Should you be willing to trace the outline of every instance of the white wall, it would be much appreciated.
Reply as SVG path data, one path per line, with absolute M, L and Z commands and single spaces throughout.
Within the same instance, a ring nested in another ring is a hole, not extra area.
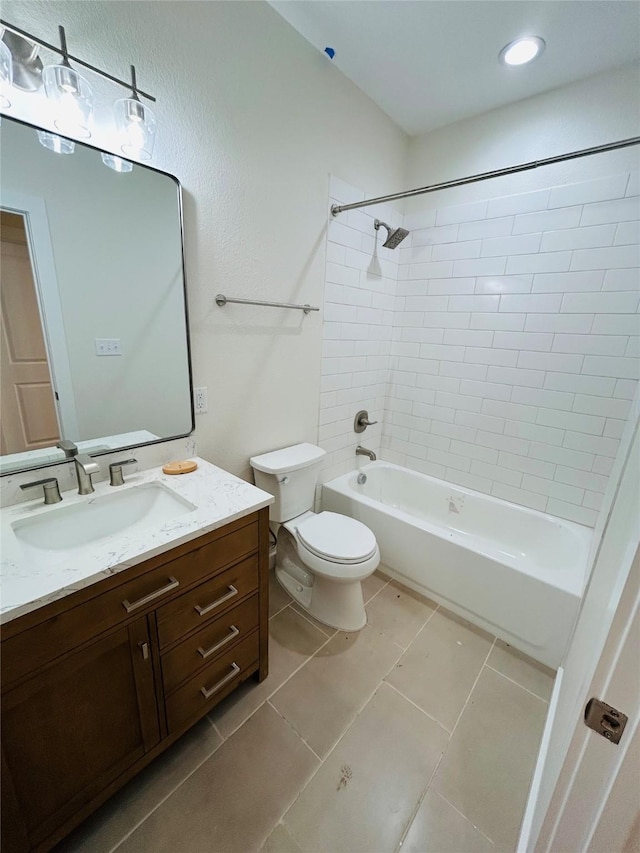
M 198 453 L 235 473 L 249 477 L 248 456 L 299 441 L 316 441 L 320 386 L 321 316 L 243 306 L 216 307 L 214 297 L 219 291 L 231 296 L 322 304 L 329 173 L 343 176 L 377 194 L 393 191 L 403 184 L 407 137 L 377 107 L 263 2 L 75 2 L 37 3 L 6 0 L 2 18 L 55 41 L 58 23 L 65 25 L 71 50 L 115 74 L 127 75 L 130 62 L 136 63 L 139 84 L 157 96 L 158 135 L 153 165 L 177 175 L 185 190 L 185 240 L 195 386 L 209 387 L 209 413 L 197 418 Z

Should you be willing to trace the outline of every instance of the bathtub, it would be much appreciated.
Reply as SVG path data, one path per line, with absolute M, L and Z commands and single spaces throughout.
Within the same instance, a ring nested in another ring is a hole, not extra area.
M 377 461 L 322 485 L 322 509 L 345 514 L 365 523 L 376 535 L 383 562 L 393 577 L 550 667 L 559 667 L 583 594 L 591 534 L 591 529 L 430 477 L 387 462 Z M 366 483 L 357 484 L 358 473 L 366 474 Z

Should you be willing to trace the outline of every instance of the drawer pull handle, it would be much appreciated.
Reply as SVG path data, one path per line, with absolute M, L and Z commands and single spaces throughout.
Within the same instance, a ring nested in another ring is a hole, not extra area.
M 224 677 L 216 684 L 212 688 L 208 689 L 205 686 L 201 687 L 201 692 L 206 699 L 210 698 L 236 676 L 240 672 L 240 668 L 234 661 L 231 665 L 232 671 Z
M 167 584 L 159 589 L 138 600 L 131 603 L 127 600 L 123 600 L 122 604 L 126 611 L 129 613 L 153 601 L 179 586 L 179 581 L 173 577 L 169 577 Z
M 230 633 L 220 641 L 206 650 L 201 647 L 198 648 L 198 653 L 205 659 L 226 645 L 240 633 L 239 629 L 235 625 L 230 625 Z
M 198 613 L 201 616 L 205 615 L 225 602 L 238 594 L 238 590 L 233 585 L 229 585 L 228 588 L 229 592 L 205 607 L 199 605 L 195 605 L 195 609 Z

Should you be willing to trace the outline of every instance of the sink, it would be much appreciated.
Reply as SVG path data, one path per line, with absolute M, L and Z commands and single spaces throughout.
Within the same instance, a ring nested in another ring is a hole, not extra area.
M 68 506 L 61 506 L 41 513 L 34 517 L 14 522 L 11 526 L 18 541 L 31 557 L 37 557 L 39 561 L 58 562 L 68 552 L 88 546 L 115 534 L 133 534 L 142 529 L 157 526 L 194 510 L 195 506 L 160 483 L 145 483 L 122 491 L 83 500 Z

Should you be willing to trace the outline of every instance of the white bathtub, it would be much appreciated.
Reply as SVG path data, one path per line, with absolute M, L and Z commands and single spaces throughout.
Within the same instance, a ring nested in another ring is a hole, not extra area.
M 509 643 L 539 661 L 556 669 L 560 664 L 579 605 L 584 587 L 591 529 L 461 487 L 386 462 L 376 461 L 357 471 L 342 476 L 322 485 L 322 509 L 339 512 L 362 521 L 375 533 L 383 561 L 392 576 Z M 358 473 L 366 474 L 366 484 L 357 484 Z

